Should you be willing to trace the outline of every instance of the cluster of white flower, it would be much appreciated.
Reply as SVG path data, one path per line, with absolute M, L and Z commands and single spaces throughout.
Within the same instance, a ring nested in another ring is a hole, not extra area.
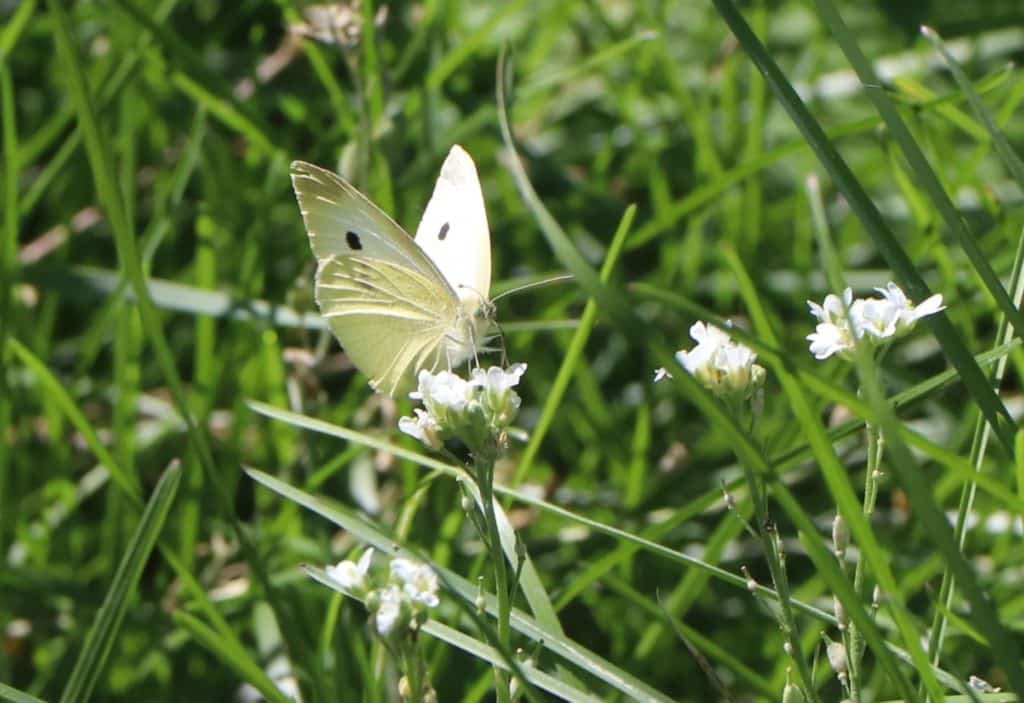
M 526 371 L 526 364 L 519 363 L 506 370 L 499 367 L 474 368 L 468 381 L 449 371 L 442 371 L 435 374 L 425 370 L 419 371 L 417 391 L 410 393 L 410 398 L 422 401 L 424 408 L 415 408 L 415 417 L 401 417 L 398 424 L 400 430 L 418 439 L 430 448 L 439 449 L 446 438 L 457 437 L 473 448 L 487 439 L 501 436 L 515 418 L 522 400 L 513 389 Z
M 439 585 L 436 573 L 427 565 L 405 558 L 396 558 L 391 561 L 389 569 L 390 576 L 385 583 L 375 587 L 368 574 L 374 551 L 371 547 L 355 562 L 346 560 L 325 569 L 327 576 L 347 591 L 364 599 L 376 630 L 381 637 L 387 637 L 395 628 L 396 624 L 403 622 L 407 625 L 414 619 L 423 615 L 424 609 L 437 607 L 440 601 L 438 595 Z
M 703 322 L 695 322 L 690 329 L 690 336 L 697 344 L 691 351 L 679 350 L 675 356 L 680 365 L 705 387 L 719 397 L 732 396 L 750 397 L 763 383 L 765 375 L 764 368 L 755 363 L 758 355 L 749 348 L 733 341 L 727 333 L 719 328 Z M 655 371 L 655 382 L 671 375 L 666 369 L 660 368 Z
M 936 294 L 915 306 L 895 283 L 889 282 L 885 288 L 876 288 L 883 298 L 862 298 L 854 299 L 852 289 L 846 288 L 841 298 L 830 293 L 821 305 L 808 300 L 811 314 L 819 320 L 815 332 L 806 337 L 811 342 L 810 351 L 819 361 L 836 354 L 849 357 L 858 339 L 876 345 L 910 330 L 919 319 L 936 313 L 944 309 L 942 294 Z

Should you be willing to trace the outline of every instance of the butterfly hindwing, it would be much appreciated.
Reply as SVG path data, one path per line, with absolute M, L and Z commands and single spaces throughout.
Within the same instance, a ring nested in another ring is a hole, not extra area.
M 337 256 L 322 260 L 317 270 L 315 294 L 322 315 L 354 364 L 368 376 L 373 387 L 384 393 L 395 395 L 409 389 L 412 381 L 411 369 L 437 370 L 445 360 L 445 342 L 450 330 L 457 327 L 458 312 L 455 301 L 433 280 L 394 262 L 358 256 Z

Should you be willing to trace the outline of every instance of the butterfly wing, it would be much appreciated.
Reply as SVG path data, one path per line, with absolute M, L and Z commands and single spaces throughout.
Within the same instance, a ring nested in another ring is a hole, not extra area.
M 415 237 L 415 243 L 426 253 L 441 272 L 462 302 L 465 310 L 472 313 L 489 299 L 491 272 L 491 257 L 489 230 L 481 187 L 474 162 L 465 150 L 456 144 L 451 149 L 442 167 L 431 198 L 426 208 Z
M 444 365 L 453 365 L 466 360 L 465 348 L 475 349 L 475 328 L 469 327 L 454 290 L 436 265 L 402 228 L 344 179 L 325 169 L 297 160 L 291 167 L 293 184 L 318 266 L 315 289 L 317 303 L 330 328 L 355 365 L 369 377 L 373 388 L 393 396 L 410 388 L 415 371 L 424 368 L 434 371 Z
M 419 369 L 435 370 L 452 362 L 447 355 L 452 334 L 458 334 L 460 316 L 454 296 L 442 286 L 443 281 L 427 276 L 397 262 L 361 256 L 335 256 L 321 260 L 316 275 L 315 294 L 321 313 L 355 365 L 369 377 L 371 385 L 380 392 L 396 396 L 411 389 L 413 378 L 411 371 Z
M 330 257 L 351 255 L 384 260 L 403 265 L 429 278 L 440 278 L 444 286 L 448 285 L 437 267 L 404 230 L 353 186 L 333 172 L 302 161 L 294 161 L 291 166 L 292 182 L 314 254 L 320 262 Z

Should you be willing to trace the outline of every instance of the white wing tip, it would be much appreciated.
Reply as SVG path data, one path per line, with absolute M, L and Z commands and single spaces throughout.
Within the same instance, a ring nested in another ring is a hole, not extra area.
M 456 143 L 451 148 L 441 168 L 440 177 L 457 184 L 471 183 L 479 181 L 474 161 L 465 149 Z

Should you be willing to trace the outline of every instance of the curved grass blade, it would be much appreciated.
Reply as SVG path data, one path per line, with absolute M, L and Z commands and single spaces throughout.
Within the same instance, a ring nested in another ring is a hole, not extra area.
M 510 671 L 502 654 L 493 647 L 456 629 L 431 619 L 421 626 L 420 630 L 491 665 L 495 663 L 506 671 Z M 566 701 L 584 703 L 597 703 L 601 699 L 564 682 L 537 668 L 524 663 L 518 663 L 518 672 L 530 683 Z M 322 569 L 306 565 L 302 568 L 310 577 L 319 583 L 339 593 L 347 595 Z
M 873 240 L 879 252 L 902 282 L 913 299 L 922 300 L 928 296 L 928 289 L 916 268 L 847 164 L 769 54 L 759 39 L 751 30 L 732 0 L 712 0 L 713 4 L 767 81 L 778 99 L 849 203 L 851 208 Z M 960 374 L 966 387 L 1006 448 L 1012 448 L 1012 420 L 1008 411 L 993 391 L 946 315 L 936 314 L 924 321 L 938 340 L 947 357 Z
M 239 643 L 231 638 L 225 639 L 217 632 L 189 613 L 177 610 L 172 616 L 175 623 L 184 629 L 199 643 L 224 664 L 237 673 L 241 680 L 253 686 L 269 701 L 276 703 L 294 703 L 293 699 L 282 692 L 269 677 L 264 670 L 257 665 Z
M 976 89 L 967 76 L 962 67 L 946 46 L 942 39 L 934 29 L 922 26 L 921 33 L 940 53 L 971 108 L 992 140 L 993 146 L 1012 176 L 1023 189 L 1024 187 L 1024 162 L 1009 142 L 1005 134 L 999 127 L 994 116 L 981 100 Z
M 597 316 L 598 307 L 594 300 L 588 300 L 555 378 L 551 385 L 539 418 L 526 447 L 520 457 L 512 483 L 513 487 L 524 480 L 559 408 L 562 399 L 588 340 Z M 624 212 L 611 243 L 600 273 L 600 281 L 607 283 L 625 243 L 636 209 L 634 204 Z
M 77 703 L 87 701 L 104 669 L 107 658 L 113 647 L 143 569 L 152 552 L 176 494 L 181 475 L 180 464 L 175 460 L 164 472 L 147 505 L 87 636 L 60 698 L 60 703 Z
M 41 699 L 35 697 L 0 682 L 0 700 L 7 701 L 10 703 L 47 703 Z
M 632 698 L 667 703 L 670 699 L 632 675 L 571 640 L 544 627 L 521 611 L 513 608 L 511 620 L 512 627 L 523 635 L 541 644 L 547 649 Z M 258 470 L 246 468 L 246 473 L 254 480 L 284 497 L 305 507 L 355 535 L 361 540 L 386 554 L 404 556 L 424 561 L 423 557 L 395 544 L 393 538 L 381 532 L 373 525 L 351 514 L 339 505 L 325 499 L 310 495 Z M 479 586 L 444 568 L 431 564 L 445 582 L 469 603 L 473 603 L 479 591 Z M 487 610 L 493 615 L 496 611 L 496 600 L 492 594 L 487 594 Z

